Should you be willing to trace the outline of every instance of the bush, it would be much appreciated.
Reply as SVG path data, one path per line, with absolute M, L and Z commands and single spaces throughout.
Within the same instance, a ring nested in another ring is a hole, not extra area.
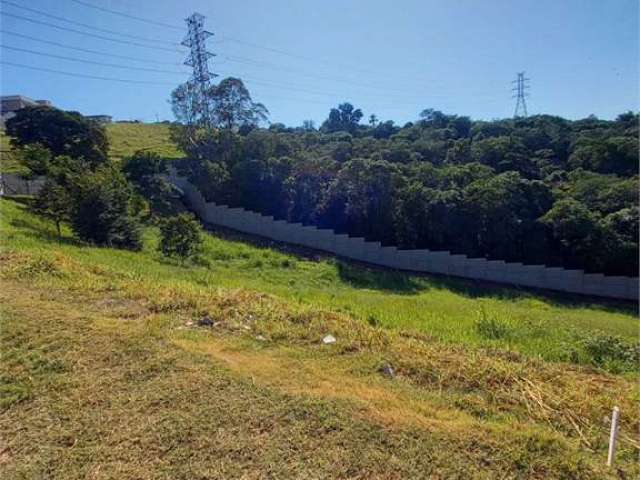
M 190 214 L 185 213 L 162 220 L 160 224 L 161 240 L 158 248 L 165 256 L 185 259 L 196 256 L 201 250 L 203 241 L 201 233 L 201 228 L 199 222 Z
M 583 347 L 589 358 L 590 362 L 596 366 L 617 370 L 631 370 L 640 368 L 640 344 L 633 345 L 629 344 L 620 338 L 615 336 L 597 333 L 589 336 L 582 341 Z
M 141 231 L 138 218 L 133 215 L 132 192 L 131 186 L 119 171 L 110 167 L 99 168 L 95 173 L 87 173 L 74 178 L 72 190 L 73 203 L 70 218 L 73 231 L 81 239 L 99 245 L 103 245 L 134 250 L 140 250 L 142 246 Z

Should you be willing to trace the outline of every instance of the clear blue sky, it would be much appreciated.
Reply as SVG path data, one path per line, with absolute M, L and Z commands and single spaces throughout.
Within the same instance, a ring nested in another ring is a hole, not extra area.
M 86 3 L 179 27 L 184 25 L 183 19 L 195 11 L 205 14 L 207 28 L 216 33 L 208 48 L 218 55 L 211 63 L 212 70 L 224 76 L 237 76 L 244 79 L 253 96 L 269 108 L 272 121 L 298 126 L 305 118 L 321 123 L 331 107 L 345 100 L 384 120 L 392 119 L 401 124 L 417 118 L 420 111 L 429 107 L 478 119 L 504 118 L 513 115 L 514 100 L 510 98 L 510 84 L 518 71 L 525 70 L 530 80 L 529 114 L 544 113 L 579 119 L 592 114 L 609 119 L 626 110 L 638 110 L 638 0 L 379 0 L 246 0 L 224 1 L 202 0 L 81 0 Z M 6 0 L 2 0 L 2 45 L 91 61 L 166 71 L 129 70 L 48 57 L 2 48 L 2 61 L 87 75 L 156 82 L 161 84 L 135 84 L 71 77 L 2 64 L 1 94 L 19 94 L 52 100 L 56 106 L 89 114 L 109 114 L 118 119 L 172 119 L 168 98 L 173 85 L 188 79 L 188 68 L 181 66 L 184 55 L 176 51 L 184 33 L 177 28 L 154 25 L 83 6 L 70 0 Z M 157 50 L 99 39 L 15 18 L 11 14 L 103 36 L 169 49 Z M 29 8 L 101 29 L 158 40 L 151 43 L 66 23 L 19 7 Z M 76 51 L 20 37 L 16 34 L 100 52 L 158 62 L 154 64 Z

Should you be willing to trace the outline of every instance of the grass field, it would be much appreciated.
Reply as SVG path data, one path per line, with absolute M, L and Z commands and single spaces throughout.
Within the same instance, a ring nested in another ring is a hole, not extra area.
M 169 139 L 169 124 L 117 123 L 113 123 L 106 126 L 110 144 L 110 155 L 116 160 L 133 154 L 138 150 L 145 150 L 157 153 L 164 158 L 170 159 L 181 158 L 182 154 Z M 6 173 L 25 173 L 24 168 L 19 165 L 13 155 L 9 143 L 9 137 L 0 129 L 0 171 Z
M 107 131 L 110 143 L 110 153 L 112 157 L 119 159 L 133 154 L 138 150 L 152 151 L 167 159 L 181 158 L 183 155 L 170 140 L 169 135 L 169 125 L 165 124 L 121 123 L 114 123 L 106 126 Z
M 156 231 L 147 229 L 144 251 L 136 253 L 88 246 L 76 242 L 68 233 L 58 243 L 52 226 L 29 213 L 21 201 L 2 200 L 2 374 L 0 378 L 0 477 L 7 478 L 631 478 L 638 475 L 638 393 L 636 365 L 619 358 L 600 358 L 590 345 L 605 343 L 611 334 L 626 346 L 634 342 L 638 325 L 634 307 L 624 304 L 602 304 L 368 269 L 326 258 L 303 257 L 220 235 L 207 236 L 203 258 L 198 265 L 166 261 L 155 252 Z M 605 469 L 608 416 L 614 404 L 623 410 L 620 448 L 615 469 Z M 382 376 L 378 369 L 387 361 L 396 369 L 395 379 Z M 338 343 L 323 346 L 320 339 L 331 332 Z M 214 326 L 198 326 L 204 316 L 213 320 Z

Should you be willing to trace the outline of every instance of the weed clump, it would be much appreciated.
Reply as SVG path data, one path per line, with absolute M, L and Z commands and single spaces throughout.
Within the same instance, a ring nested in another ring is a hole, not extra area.
M 599 367 L 605 367 L 609 370 L 616 371 L 632 370 L 640 368 L 640 344 L 629 344 L 619 337 L 613 335 L 609 335 L 597 332 L 597 333 L 587 336 L 582 342 L 585 353 L 588 355 L 590 363 Z
M 512 329 L 508 322 L 499 318 L 495 312 L 487 312 L 483 307 L 477 311 L 477 317 L 475 323 L 475 330 L 480 336 L 487 339 L 496 340 L 508 338 L 512 334 Z

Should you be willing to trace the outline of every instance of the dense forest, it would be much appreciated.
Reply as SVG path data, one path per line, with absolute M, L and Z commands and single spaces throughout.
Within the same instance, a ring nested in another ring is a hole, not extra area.
M 474 121 L 465 116 L 451 115 L 430 109 L 422 111 L 420 119 L 400 127 L 392 121 L 378 122 L 374 114 L 362 125 L 363 113 L 346 102 L 333 110 L 318 130 L 311 121 L 296 129 L 273 123 L 269 128 L 257 128 L 249 113 L 235 123 L 226 116 L 225 128 L 174 127 L 173 137 L 189 158 L 179 165 L 209 201 L 245 208 L 291 221 L 314 225 L 400 247 L 448 250 L 473 256 L 584 269 L 588 271 L 638 276 L 638 115 L 631 112 L 619 115 L 614 122 L 592 117 L 575 121 L 547 115 L 490 121 Z
M 278 123 L 259 129 L 269 113 L 263 105 L 253 102 L 240 79 L 225 79 L 208 92 L 210 117 L 204 118 L 196 97 L 184 85 L 173 91 L 172 102 L 178 122 L 171 126 L 171 137 L 187 157 L 175 163 L 210 201 L 249 209 L 281 219 L 314 225 L 408 249 L 425 248 L 501 260 L 582 269 L 614 275 L 638 276 L 639 201 L 638 153 L 639 115 L 628 111 L 610 122 L 593 117 L 574 121 L 546 115 L 483 122 L 426 108 L 416 121 L 398 127 L 391 121 L 379 122 L 374 114 L 363 123 L 363 112 L 346 102 L 333 109 L 318 129 L 309 121 L 293 129 Z M 79 238 L 100 244 L 140 248 L 139 222 L 174 214 L 174 189 L 162 176 L 167 170 L 167 161 L 147 151 L 117 163 L 109 158 L 105 129 L 75 113 L 44 107 L 23 108 L 7 125 L 7 132 L 22 164 L 33 174 L 48 178 L 35 206 L 57 224 L 69 220 Z

